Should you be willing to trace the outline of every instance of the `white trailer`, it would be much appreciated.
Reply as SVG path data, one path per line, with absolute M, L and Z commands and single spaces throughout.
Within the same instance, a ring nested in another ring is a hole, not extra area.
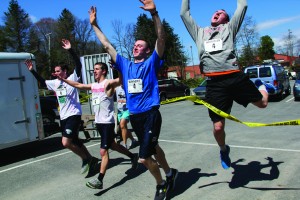
M 2 94 L 0 96 L 0 149 L 6 148 L 44 138 L 44 134 L 42 117 L 40 105 L 37 80 L 34 77 L 28 70 L 24 62 L 27 59 L 32 59 L 35 69 L 34 55 L 29 53 L 12 53 L 0 52 L 0 90 Z

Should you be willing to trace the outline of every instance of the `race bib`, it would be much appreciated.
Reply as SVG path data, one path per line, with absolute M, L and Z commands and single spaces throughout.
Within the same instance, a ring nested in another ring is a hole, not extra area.
M 206 52 L 213 52 L 222 50 L 223 44 L 223 43 L 222 39 L 211 39 L 213 40 L 204 41 L 204 47 Z
M 56 91 L 56 95 L 58 96 L 58 101 L 61 105 L 62 104 L 66 103 L 66 99 L 67 91 L 65 87 L 60 87 L 62 88 L 58 88 Z
M 143 86 L 142 79 L 132 79 L 128 80 L 128 92 L 131 93 L 139 93 L 143 92 Z
M 95 106 L 100 104 L 100 97 L 98 96 L 94 97 L 92 99 L 92 105 Z
M 56 90 L 56 95 L 60 97 L 62 96 L 66 96 L 67 95 L 67 91 L 65 87 L 61 88 L 60 88 Z

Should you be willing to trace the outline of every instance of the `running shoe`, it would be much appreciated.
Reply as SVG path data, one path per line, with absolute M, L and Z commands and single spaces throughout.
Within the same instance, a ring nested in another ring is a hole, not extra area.
M 175 184 L 178 174 L 178 170 L 173 168 L 171 168 L 171 176 L 166 176 L 166 180 L 168 184 L 168 186 L 167 193 L 168 193 L 173 190 L 174 190 L 175 186 Z
M 86 186 L 93 189 L 102 189 L 103 187 L 103 182 L 98 179 L 99 178 L 95 178 L 91 180 L 86 183 Z
M 227 144 L 226 146 L 226 151 L 220 151 L 221 164 L 224 169 L 229 169 L 231 164 L 231 160 L 229 156 L 230 150 L 230 148 Z
M 165 200 L 166 198 L 166 194 L 168 186 L 167 182 L 165 182 L 164 185 L 157 185 L 156 188 L 156 192 L 154 200 Z
M 94 157 L 93 157 L 88 160 L 82 162 L 81 173 L 81 174 L 85 174 L 91 170 L 89 169 L 93 169 L 98 162 L 98 159 Z
M 272 84 L 264 82 L 259 79 L 258 78 L 255 82 L 256 87 L 258 88 L 262 85 L 264 85 L 266 89 L 269 94 L 273 94 L 274 93 L 276 89 L 275 88 Z

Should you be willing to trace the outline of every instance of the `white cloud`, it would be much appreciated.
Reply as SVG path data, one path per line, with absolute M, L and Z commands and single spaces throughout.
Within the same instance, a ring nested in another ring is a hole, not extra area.
M 37 17 L 33 16 L 34 15 L 29 15 L 29 17 L 33 23 L 37 22 L 38 21 Z
M 297 20 L 299 20 L 300 18 L 300 16 L 295 16 L 293 17 L 285 18 L 273 20 L 268 21 L 257 24 L 257 30 L 260 31 L 265 29 L 269 29 L 279 25 L 283 24 Z

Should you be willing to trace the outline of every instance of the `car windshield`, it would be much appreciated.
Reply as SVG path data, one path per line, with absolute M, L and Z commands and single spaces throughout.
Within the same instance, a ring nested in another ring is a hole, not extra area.
M 300 72 L 298 72 L 297 75 L 297 80 L 300 80 Z

